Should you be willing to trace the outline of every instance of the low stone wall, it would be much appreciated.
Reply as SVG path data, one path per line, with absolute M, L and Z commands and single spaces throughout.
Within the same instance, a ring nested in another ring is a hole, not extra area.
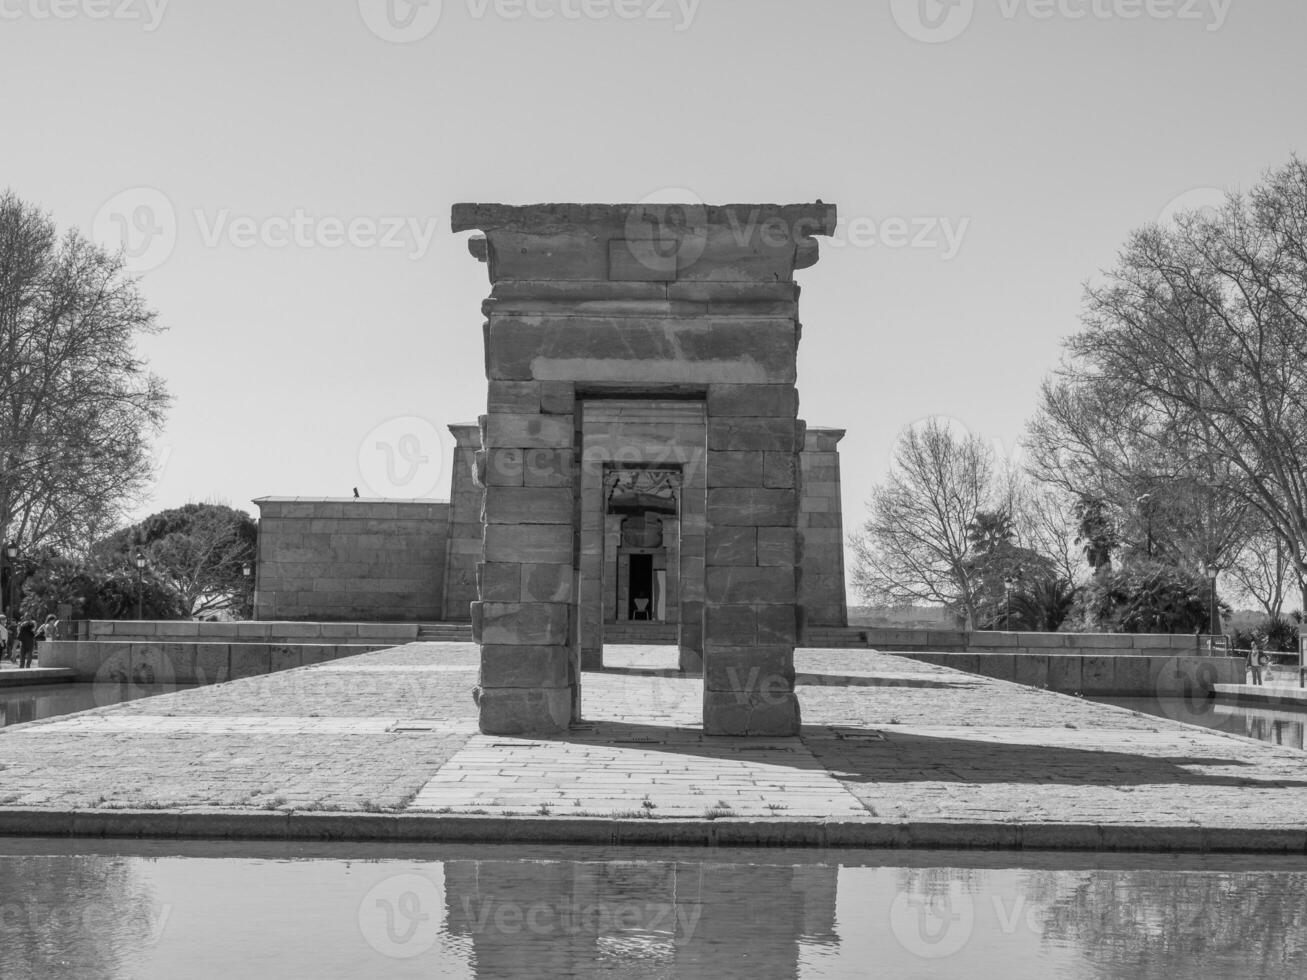
M 1052 656 L 1147 656 L 1168 654 L 1174 656 L 1203 656 L 1209 652 L 1211 637 L 1188 634 L 1124 634 L 922 630 L 868 628 L 862 630 L 868 647 L 887 652 L 911 652 L 918 651 L 992 653 L 1031 653 Z
M 1113 654 L 1081 655 L 1068 650 L 1053 654 L 1019 652 L 997 653 L 975 653 L 917 652 L 906 654 L 912 659 L 996 679 L 1047 689 L 1059 693 L 1111 697 L 1170 697 L 1191 696 L 1200 691 L 1211 693 L 1217 684 L 1241 684 L 1246 676 L 1243 658 Z
M 41 646 L 40 661 L 42 667 L 73 669 L 77 682 L 149 684 L 213 684 L 241 678 L 264 675 L 303 666 L 331 661 L 387 648 L 388 644 L 309 644 L 160 642 L 55 641 Z
M 94 641 L 183 641 L 209 643 L 338 644 L 368 644 L 391 646 L 417 641 L 419 625 L 407 623 L 277 622 L 117 621 L 84 621 L 79 624 L 78 638 Z

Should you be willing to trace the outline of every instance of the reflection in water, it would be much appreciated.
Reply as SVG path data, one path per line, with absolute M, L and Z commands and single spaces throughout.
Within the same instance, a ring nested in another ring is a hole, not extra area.
M 101 843 L 101 854 L 0 856 L 0 977 L 205 979 L 233 975 L 300 977 L 468 977 L 696 978 L 933 977 L 1082 980 L 1231 977 L 1264 978 L 1307 975 L 1307 864 L 1277 857 L 1270 872 L 1240 871 L 1236 859 L 1011 855 L 663 850 L 442 848 L 442 861 L 347 845 L 328 848 L 231 845 L 218 856 L 175 856 L 120 856 Z M 342 847 L 373 857 L 346 861 Z M 28 845 L 53 852 L 69 845 Z
M 1219 702 L 1212 698 L 1093 698 L 1092 700 L 1127 708 L 1140 712 L 1252 738 L 1272 744 L 1307 751 L 1307 714 L 1301 711 Z
M 0 688 L 0 728 L 51 718 L 131 700 L 189 689 L 190 685 L 80 684 L 62 684 L 27 687 Z

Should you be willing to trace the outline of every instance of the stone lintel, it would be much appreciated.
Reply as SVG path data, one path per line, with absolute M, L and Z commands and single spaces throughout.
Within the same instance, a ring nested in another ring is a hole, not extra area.
M 843 429 L 816 427 L 809 426 L 806 431 L 806 436 L 803 448 L 803 452 L 838 452 L 838 445 L 845 436 L 847 430 Z
M 818 204 L 735 204 L 720 206 L 693 204 L 543 204 L 520 206 L 497 204 L 456 204 L 451 214 L 454 232 L 480 230 L 485 237 L 472 239 L 472 254 L 488 263 L 491 282 L 552 280 L 657 284 L 685 282 L 791 283 L 795 271 L 815 264 L 818 258 L 817 236 L 834 235 L 837 217 L 834 205 Z

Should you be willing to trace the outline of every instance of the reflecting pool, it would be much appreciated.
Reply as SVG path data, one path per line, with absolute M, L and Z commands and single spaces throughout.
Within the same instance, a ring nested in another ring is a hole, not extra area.
M 1277 745 L 1307 751 L 1307 711 L 1230 703 L 1210 698 L 1190 698 L 1093 698 L 1098 702 L 1115 705 L 1148 714 L 1203 726 L 1216 730 L 1244 736 Z
M 320 846 L 114 843 L 0 840 L 0 977 L 211 979 L 230 976 L 307 978 L 416 977 L 750 978 L 939 977 L 1084 980 L 1114 978 L 1302 977 L 1307 974 L 1307 864 L 1302 859 L 1084 855 L 577 848 Z
M 63 715 L 131 700 L 187 689 L 194 685 L 86 684 L 59 684 L 44 686 L 20 687 L 0 687 L 0 728 Z

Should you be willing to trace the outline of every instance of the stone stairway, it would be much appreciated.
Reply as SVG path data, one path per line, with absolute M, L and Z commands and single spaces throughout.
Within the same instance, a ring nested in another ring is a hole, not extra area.
M 604 625 L 604 641 L 605 645 L 616 644 L 645 645 L 676 645 L 678 641 L 678 626 L 674 624 L 655 622 L 636 621 L 632 622 L 608 623 Z
M 799 646 L 812 649 L 832 649 L 865 648 L 869 646 L 867 634 L 864 629 L 853 627 L 807 626 Z
M 470 623 L 440 623 L 436 624 L 426 624 L 419 626 L 417 642 L 472 642 L 472 631 Z

